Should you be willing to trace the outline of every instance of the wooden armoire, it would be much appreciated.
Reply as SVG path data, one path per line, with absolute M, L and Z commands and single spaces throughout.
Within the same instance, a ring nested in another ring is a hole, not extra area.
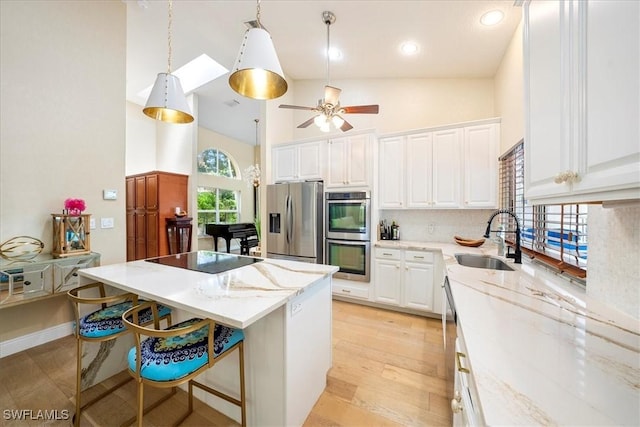
M 153 171 L 148 173 L 126 176 L 126 223 L 127 261 L 130 261 L 161 256 L 169 254 L 165 222 L 165 218 L 174 218 L 176 206 L 186 212 L 188 200 L 188 176 L 179 174 L 157 171 Z

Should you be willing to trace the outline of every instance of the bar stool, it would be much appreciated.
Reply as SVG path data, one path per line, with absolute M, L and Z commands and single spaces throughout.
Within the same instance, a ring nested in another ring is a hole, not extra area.
M 130 381 L 132 378 L 127 378 L 85 403 L 81 404 L 82 352 L 83 342 L 103 342 L 115 339 L 129 332 L 122 321 L 122 314 L 127 310 L 138 304 L 138 299 L 137 295 L 130 293 L 106 296 L 104 284 L 97 282 L 78 287 L 68 291 L 67 295 L 74 309 L 75 319 L 74 334 L 76 338 L 77 346 L 76 404 L 76 410 L 73 418 L 75 427 L 79 426 L 82 411 Z M 166 320 L 168 326 L 171 325 L 171 311 L 169 307 L 158 305 L 158 318 Z M 145 324 L 153 321 L 151 309 L 139 314 L 139 320 Z M 84 315 L 81 315 L 81 305 L 99 305 L 101 308 Z M 80 297 L 78 293 L 97 288 L 100 297 Z
M 188 411 L 174 425 L 180 425 L 193 411 L 193 386 L 199 388 L 240 407 L 242 426 L 246 426 L 246 415 L 244 370 L 243 331 L 218 324 L 210 319 L 193 318 L 176 324 L 166 329 L 159 329 L 159 306 L 154 302 L 145 302 L 126 311 L 122 316 L 125 326 L 134 333 L 136 345 L 129 352 L 128 357 L 129 373 L 136 379 L 138 387 L 137 396 L 137 426 L 142 427 L 144 390 L 144 385 L 161 388 L 174 387 L 188 382 Z M 239 349 L 240 400 L 198 382 L 193 379 L 236 349 Z M 139 325 L 144 311 L 149 309 L 154 313 L 154 328 Z M 141 336 L 148 337 L 142 341 Z

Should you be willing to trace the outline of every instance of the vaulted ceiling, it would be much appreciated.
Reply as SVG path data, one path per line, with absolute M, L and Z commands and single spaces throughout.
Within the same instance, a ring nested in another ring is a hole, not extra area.
M 472 78 L 493 76 L 521 18 L 521 8 L 514 5 L 514 0 L 471 0 L 369 1 L 261 0 L 260 5 L 260 21 L 271 34 L 284 73 L 292 80 L 327 80 L 326 46 L 327 32 L 322 17 L 322 11 L 332 11 L 337 17 L 330 29 L 331 46 L 341 49 L 344 59 L 330 63 L 331 80 L 374 78 Z M 174 0 L 172 18 L 172 71 L 203 53 L 207 54 L 228 69 L 233 67 L 246 27 L 245 22 L 256 19 L 256 1 L 244 0 Z M 138 104 L 145 102 L 136 94 L 153 83 L 158 72 L 165 72 L 167 68 L 167 54 L 168 2 L 156 0 L 127 0 L 127 99 Z M 196 90 L 200 104 L 199 125 L 251 144 L 254 139 L 255 128 L 245 125 L 258 116 L 259 102 L 238 95 L 229 88 L 226 74 Z M 503 11 L 506 17 L 500 24 L 490 27 L 482 26 L 479 21 L 483 13 L 495 9 Z M 418 54 L 408 57 L 400 55 L 400 45 L 409 39 L 419 44 Z

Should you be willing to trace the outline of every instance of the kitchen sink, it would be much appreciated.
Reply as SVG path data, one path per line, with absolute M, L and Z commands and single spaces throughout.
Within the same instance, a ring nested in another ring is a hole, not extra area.
M 509 271 L 514 271 L 516 270 L 500 259 L 485 255 L 471 254 L 455 254 L 455 258 L 459 264 L 464 266 L 478 268 Z

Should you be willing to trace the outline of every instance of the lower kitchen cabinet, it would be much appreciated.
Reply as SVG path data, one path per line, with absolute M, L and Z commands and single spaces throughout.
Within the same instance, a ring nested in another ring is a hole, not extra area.
M 370 287 L 370 282 L 360 282 L 349 280 L 333 278 L 332 281 L 332 291 L 333 295 L 343 296 L 351 299 L 368 300 L 370 295 L 369 289 Z
M 436 273 L 439 263 L 435 252 L 385 248 L 377 247 L 375 251 L 374 268 L 374 302 L 383 304 L 434 313 L 438 313 L 442 310 L 438 303 L 434 305 L 434 301 L 439 301 L 440 287 L 434 287 L 434 283 L 439 283 Z

